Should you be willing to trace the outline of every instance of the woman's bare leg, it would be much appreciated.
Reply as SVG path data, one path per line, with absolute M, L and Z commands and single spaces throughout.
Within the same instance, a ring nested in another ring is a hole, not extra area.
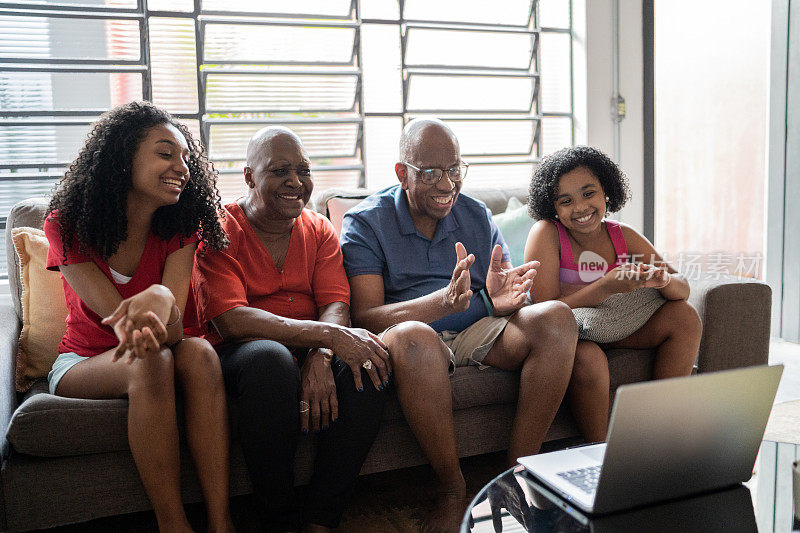
M 175 372 L 184 396 L 187 439 L 197 470 L 199 481 L 207 504 L 209 532 L 233 532 L 234 528 L 230 517 L 228 493 L 229 475 L 229 438 L 227 418 L 227 406 L 219 357 L 208 342 L 199 338 L 188 338 L 174 346 Z
M 572 373 L 567 391 L 567 396 L 570 403 L 573 415 L 582 434 L 587 442 L 600 442 L 605 440 L 608 426 L 609 406 L 609 373 L 607 357 L 603 351 L 596 343 L 589 341 L 578 341 Z
M 163 348 L 127 365 L 124 359 L 112 362 L 113 349 L 76 364 L 61 379 L 56 390 L 57 394 L 66 397 L 97 399 L 122 398 L 127 396 L 129 400 L 128 421 L 128 440 L 142 483 L 151 502 L 161 531 L 191 531 L 181 500 L 177 420 L 175 412 L 174 361 L 169 349 Z

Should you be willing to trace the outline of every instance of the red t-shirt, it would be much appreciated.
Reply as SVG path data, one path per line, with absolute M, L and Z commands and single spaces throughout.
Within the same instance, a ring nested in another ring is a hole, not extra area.
M 45 220 L 44 230 L 49 242 L 49 248 L 46 266 L 49 270 L 59 270 L 59 266 L 90 262 L 94 262 L 111 282 L 124 299 L 132 296 L 155 284 L 161 283 L 166 258 L 172 253 L 199 240 L 198 235 L 184 236 L 177 235 L 165 242 L 150 232 L 139 263 L 134 274 L 129 282 L 122 284 L 114 282 L 107 261 L 96 254 L 87 255 L 80 251 L 75 241 L 65 258 L 57 215 L 51 215 Z M 68 312 L 66 322 L 67 330 L 59 345 L 59 353 L 73 352 L 82 356 L 93 356 L 104 352 L 118 345 L 118 340 L 111 327 L 101 324 L 102 318 L 88 307 L 61 275 Z M 191 313 L 191 294 L 186 312 Z
M 226 216 L 223 225 L 231 244 L 226 250 L 218 251 L 207 250 L 202 254 L 202 246 L 197 251 L 192 279 L 200 323 L 206 327 L 206 337 L 213 345 L 222 341 L 215 329 L 207 323 L 232 308 L 245 306 L 261 309 L 280 316 L 295 319 L 314 320 L 318 318 L 318 308 L 334 302 L 342 302 L 349 305 L 350 289 L 343 266 L 342 256 L 335 230 L 328 219 L 312 211 L 306 209 L 295 219 L 283 267 L 278 270 L 238 203 L 225 205 Z

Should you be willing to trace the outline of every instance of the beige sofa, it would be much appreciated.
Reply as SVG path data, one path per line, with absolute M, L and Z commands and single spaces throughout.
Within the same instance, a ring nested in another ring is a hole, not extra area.
M 151 508 L 143 490 L 128 447 L 126 432 L 127 400 L 81 400 L 61 398 L 48 394 L 45 383 L 39 381 L 26 394 L 16 394 L 14 387 L 15 361 L 21 314 L 18 266 L 10 238 L 10 229 L 20 226 L 40 226 L 47 200 L 34 198 L 14 206 L 8 218 L 6 233 L 12 301 L 0 306 L 0 319 L 5 326 L 0 333 L 0 420 L 7 430 L 2 446 L 0 525 L 14 531 L 48 527 Z M 692 282 L 692 302 L 702 317 L 704 330 L 697 366 L 698 372 L 767 363 L 769 335 L 770 288 L 762 282 L 737 279 L 708 279 Z M 452 377 L 455 422 L 461 457 L 506 449 L 514 411 L 518 376 L 512 372 L 460 367 Z M 361 473 L 365 474 L 426 463 L 394 399 L 386 410 L 380 432 Z M 609 353 L 612 390 L 621 384 L 650 379 L 652 352 L 641 350 L 616 350 Z M 251 489 L 240 448 L 234 442 L 232 450 L 231 495 L 248 493 Z M 524 199 L 526 190 L 490 189 L 470 192 L 497 213 L 503 211 L 511 195 Z M 332 191 L 312 198 L 311 206 L 326 214 L 329 206 L 358 202 L 364 191 Z M 183 493 L 185 502 L 201 501 L 201 493 L 187 452 L 183 454 Z M 308 480 L 313 453 L 313 438 L 303 438 L 296 463 L 298 484 Z M 548 439 L 558 439 L 578 434 L 567 411 L 562 408 L 549 432 Z

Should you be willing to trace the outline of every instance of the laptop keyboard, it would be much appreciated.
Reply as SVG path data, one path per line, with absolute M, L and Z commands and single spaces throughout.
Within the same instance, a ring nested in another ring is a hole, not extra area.
M 574 485 L 583 491 L 589 494 L 593 493 L 596 490 L 602 465 L 597 465 L 595 466 L 557 473 L 557 475 Z

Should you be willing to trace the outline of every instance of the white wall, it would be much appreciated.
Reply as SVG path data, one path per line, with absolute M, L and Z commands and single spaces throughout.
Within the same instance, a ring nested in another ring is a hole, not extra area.
M 613 157 L 614 147 L 614 123 L 611 116 L 612 80 L 612 0 L 586 0 L 573 2 L 573 27 L 576 33 L 574 52 L 575 64 L 575 90 L 576 144 L 584 143 L 599 148 Z M 617 218 L 641 230 L 643 226 L 643 163 L 643 65 L 642 2 L 634 0 L 619 0 L 620 93 L 626 100 L 627 115 L 620 125 L 620 166 L 630 180 L 632 199 L 620 213 Z

